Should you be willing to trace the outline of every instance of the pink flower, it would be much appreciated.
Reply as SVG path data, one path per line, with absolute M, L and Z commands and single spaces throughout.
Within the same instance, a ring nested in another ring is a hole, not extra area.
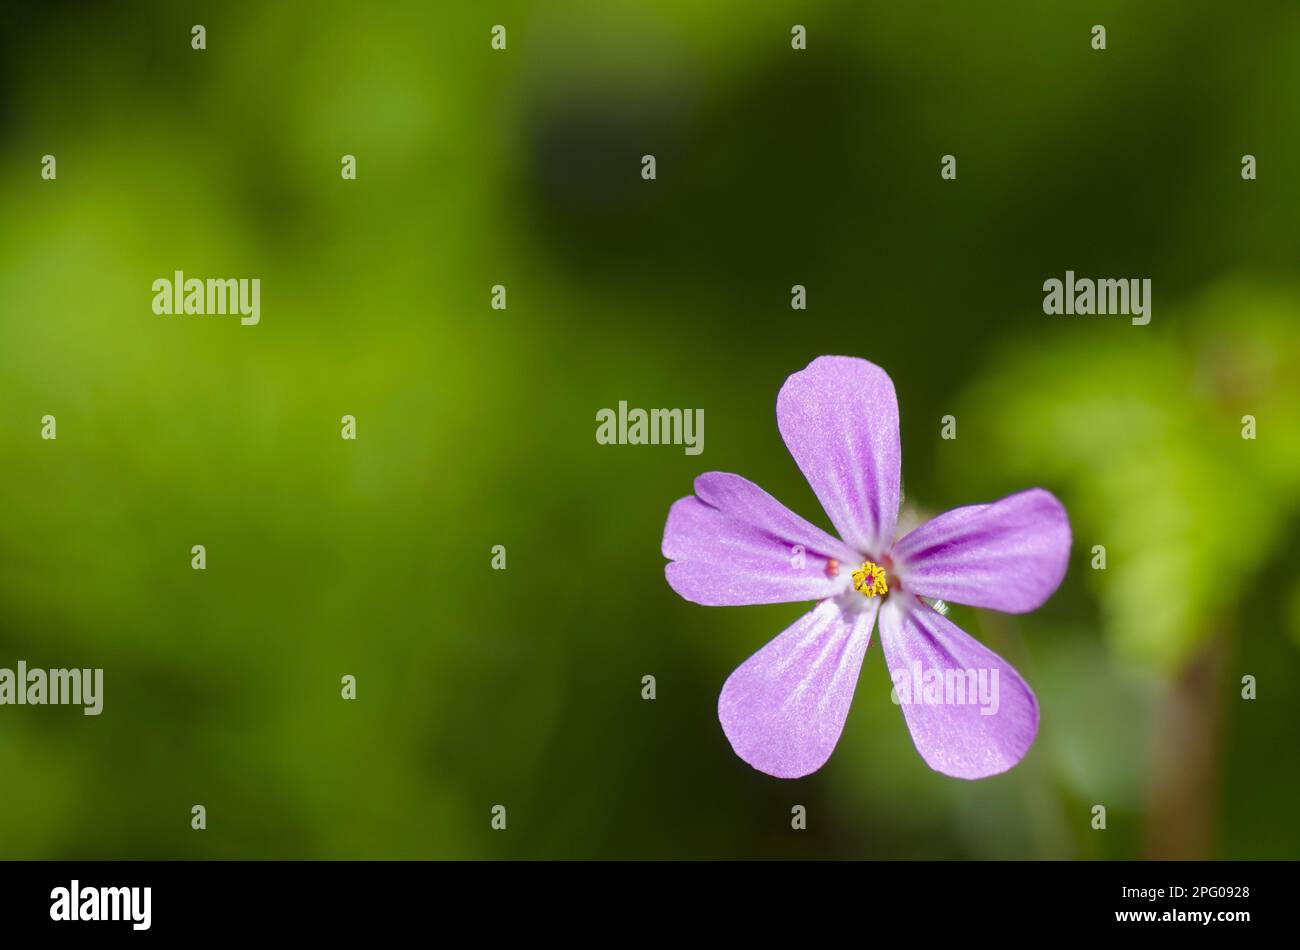
M 685 599 L 704 605 L 739 605 L 818 600 L 818 604 L 734 671 L 721 689 L 718 710 L 723 730 L 738 755 L 761 772 L 788 779 L 807 775 L 826 763 L 842 731 L 873 627 L 878 617 L 881 643 L 915 747 L 932 770 L 969 780 L 1002 773 L 1021 760 L 1036 736 L 1039 716 L 1035 695 L 1011 666 L 933 609 L 923 597 L 1013 613 L 1032 611 L 1048 600 L 1065 575 L 1071 542 L 1069 521 L 1061 503 L 1045 489 L 1029 489 L 992 503 L 953 509 L 897 539 L 901 457 L 898 406 L 892 381 L 882 369 L 862 359 L 824 355 L 787 379 L 777 398 L 777 422 L 783 439 L 838 532 L 837 539 L 790 511 L 753 483 L 735 474 L 711 472 L 695 479 L 695 495 L 678 500 L 670 509 L 663 538 L 667 582 Z

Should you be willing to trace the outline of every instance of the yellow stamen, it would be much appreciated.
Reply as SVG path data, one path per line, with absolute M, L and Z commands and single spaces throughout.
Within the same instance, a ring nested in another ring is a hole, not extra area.
M 852 573 L 854 588 L 868 598 L 886 595 L 888 591 L 886 572 L 873 562 L 868 561 L 863 563 L 862 567 Z

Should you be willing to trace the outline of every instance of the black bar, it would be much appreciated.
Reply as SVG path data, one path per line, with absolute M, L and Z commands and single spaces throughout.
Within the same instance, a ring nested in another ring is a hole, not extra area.
M 911 934 L 914 940 L 1125 934 L 1148 937 L 1209 935 L 1218 942 L 1289 930 L 1293 924 L 1294 863 L 1113 863 L 759 862 L 11 862 L 0 864 L 0 913 L 7 935 L 18 933 L 96 939 L 106 935 L 237 936 L 256 934 L 399 936 L 420 927 L 439 934 L 500 932 L 516 927 L 536 937 L 549 930 L 613 926 L 612 934 L 657 933 L 665 938 L 704 922 L 738 932 L 756 929 L 769 936 L 787 932 L 807 940 L 827 938 L 838 929 L 854 929 L 866 940 L 885 932 Z M 119 907 L 119 920 L 53 920 L 62 887 L 70 896 L 74 879 L 86 912 Z M 130 901 L 115 890 L 101 906 L 102 888 L 141 888 Z M 146 930 L 143 895 L 150 888 Z

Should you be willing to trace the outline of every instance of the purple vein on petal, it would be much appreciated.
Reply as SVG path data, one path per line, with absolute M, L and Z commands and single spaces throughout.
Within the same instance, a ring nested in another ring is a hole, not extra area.
M 754 768 L 777 777 L 792 778 L 808 774 L 824 764 L 836 745 L 849 709 L 875 617 L 875 605 L 845 613 L 834 600 L 824 600 L 737 668 L 725 682 L 718 705 L 720 723 L 737 754 Z
M 787 379 L 776 400 L 778 427 L 787 446 L 843 540 L 859 552 L 884 553 L 892 539 L 898 513 L 901 459 L 897 403 L 892 382 L 883 370 L 863 359 L 828 356 L 820 357 Z
M 1016 614 L 1036 609 L 1056 590 L 1065 575 L 1071 544 L 1071 531 L 1065 508 L 1048 491 L 1035 488 L 1011 495 L 996 502 L 953 509 L 918 527 L 894 544 L 893 557 L 907 590 L 928 597 Z
M 842 592 L 848 584 L 847 573 L 827 574 L 827 564 L 831 558 L 846 564 L 856 555 L 850 547 L 793 513 L 759 487 L 735 474 L 713 472 L 700 476 L 695 483 L 697 495 L 681 499 L 671 507 L 665 528 L 662 551 L 673 562 L 665 566 L 665 575 L 671 587 L 688 600 L 707 605 L 735 605 L 819 600 Z

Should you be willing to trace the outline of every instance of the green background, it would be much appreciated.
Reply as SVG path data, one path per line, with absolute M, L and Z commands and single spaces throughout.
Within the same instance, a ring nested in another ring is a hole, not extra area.
M 1297 857 L 1300 687 L 1300 236 L 1300 7 L 1293 3 L 1122 2 L 548 3 L 6 3 L 0 50 L 0 666 L 104 667 L 105 709 L 97 719 L 68 707 L 0 707 L 0 856 L 27 858 Z M 841 742 L 825 769 L 793 783 L 758 774 L 733 755 L 715 718 L 727 673 L 804 611 L 805 605 L 712 609 L 683 602 L 664 583 L 660 540 L 667 509 L 705 469 L 743 473 L 815 523 L 827 522 L 776 433 L 774 399 L 783 379 L 823 352 L 864 356 L 888 370 L 900 396 L 906 502 L 923 516 L 1041 484 L 1065 501 L 1076 537 L 1067 580 L 1046 607 L 1021 618 L 954 608 L 952 619 L 1013 662 L 1037 693 L 1043 717 L 1037 744 L 1011 773 L 972 784 L 931 773 L 914 750 L 873 642 Z M 260 277 L 263 321 L 153 316 L 151 282 L 179 269 L 195 277 Z M 1070 269 L 1082 276 L 1152 278 L 1152 321 L 1043 315 L 1041 283 Z M 705 409 L 705 451 L 596 444 L 594 413 L 618 404 Z M 792 284 L 808 286 L 808 311 L 790 310 Z M 642 154 L 657 155 L 658 180 L 640 180 Z M 957 156 L 957 181 L 939 179 L 941 155 Z M 495 23 L 508 27 L 508 51 L 488 48 Z M 508 311 L 488 307 L 495 283 L 508 286 Z M 207 546 L 207 571 L 190 570 L 191 545 Z M 508 806 L 508 831 L 489 828 L 494 804 Z M 808 50 L 790 49 L 793 23 L 808 27 Z M 40 179 L 41 155 L 57 156 L 58 180 Z M 357 156 L 358 180 L 340 179 L 341 155 Z M 341 415 L 357 416 L 358 440 L 340 439 Z M 1258 181 L 1241 180 L 1244 153 L 1258 156 Z M 494 544 L 507 546 L 508 571 L 489 569 Z M 358 677 L 357 701 L 339 698 L 344 673 Z M 1090 48 L 1092 24 L 1108 27 L 1108 50 Z M 58 441 L 39 438 L 43 415 L 57 416 Z M 939 439 L 942 415 L 957 416 L 957 440 Z M 208 830 L 190 830 L 194 803 L 207 806 Z M 1107 570 L 1090 569 L 1091 545 L 1107 546 Z M 808 808 L 807 831 L 790 830 L 793 805 Z M 193 23 L 206 25 L 207 50 L 190 49 Z M 1244 414 L 1258 418 L 1258 439 L 1240 438 Z M 1258 678 L 1258 699 L 1241 699 L 1242 676 Z M 640 699 L 645 674 L 657 677 L 657 700 Z M 1108 808 L 1107 830 L 1090 827 L 1095 804 Z

